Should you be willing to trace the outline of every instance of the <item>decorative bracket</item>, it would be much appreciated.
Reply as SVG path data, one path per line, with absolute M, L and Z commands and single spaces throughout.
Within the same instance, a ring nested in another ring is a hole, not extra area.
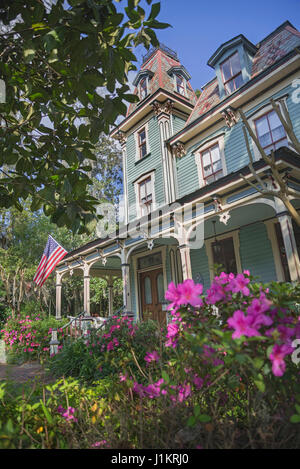
M 186 155 L 186 150 L 184 144 L 181 142 L 177 142 L 172 146 L 173 154 L 178 158 L 180 158 Z
M 228 221 L 231 217 L 230 213 L 228 212 L 230 211 L 227 211 L 223 212 L 223 213 L 219 215 L 219 221 L 224 224 L 227 225 Z
M 173 110 L 173 102 L 170 100 L 166 100 L 165 102 L 161 103 L 160 102 L 155 100 L 152 104 L 153 110 L 156 116 L 160 115 L 162 113 L 171 114 Z
M 233 127 L 237 122 L 237 118 L 238 120 L 235 110 L 230 106 L 228 106 L 228 107 L 224 109 L 225 110 L 221 112 L 221 114 L 225 120 L 226 123 L 229 128 Z
M 115 135 L 115 139 L 119 141 L 121 145 L 124 145 L 125 144 L 127 139 L 125 133 L 121 131 L 118 131 Z
M 223 210 L 223 208 L 219 197 L 216 193 L 214 196 L 213 194 L 213 201 L 215 208 L 215 212 L 219 212 L 219 211 Z

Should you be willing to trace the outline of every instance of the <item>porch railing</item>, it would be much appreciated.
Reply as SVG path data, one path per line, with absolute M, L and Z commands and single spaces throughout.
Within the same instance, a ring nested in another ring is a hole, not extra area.
M 125 307 L 124 306 L 121 308 L 111 316 L 107 317 L 98 317 L 86 316 L 86 312 L 81 312 L 77 317 L 68 316 L 69 320 L 70 319 L 68 323 L 58 330 L 53 329 L 51 334 L 50 349 L 50 355 L 57 354 L 58 352 L 58 348 L 61 344 L 59 338 L 64 342 L 66 337 L 71 340 L 75 340 L 88 335 L 88 331 L 92 329 L 101 329 L 106 323 L 110 321 L 117 316 L 133 316 L 133 313 L 129 312 L 124 312 Z M 60 332 L 61 337 L 57 337 Z

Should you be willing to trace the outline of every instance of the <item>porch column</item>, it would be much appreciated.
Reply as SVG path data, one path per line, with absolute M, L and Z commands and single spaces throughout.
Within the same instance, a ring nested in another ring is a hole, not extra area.
M 127 312 L 131 311 L 131 304 L 130 283 L 130 273 L 129 268 L 130 270 L 130 264 L 126 263 L 122 263 L 124 264 L 121 264 L 122 272 L 123 293 L 123 301 L 125 309 L 126 313 Z
M 87 264 L 84 268 L 84 312 L 86 315 L 90 315 L 90 282 L 89 267 Z
M 62 284 L 61 276 L 57 271 L 56 276 L 56 319 L 61 319 L 61 302 Z
M 113 314 L 113 286 L 112 284 L 108 284 L 108 302 L 109 316 L 112 316 Z
M 181 257 L 182 270 L 183 276 L 183 280 L 190 279 L 192 279 L 192 270 L 191 266 L 190 249 L 187 245 L 183 245 L 179 246 L 179 248 L 180 253 Z
M 288 263 L 289 270 L 291 281 L 300 281 L 300 266 L 298 253 L 293 229 L 292 220 L 290 216 L 286 211 L 282 213 L 277 215 L 278 220 L 280 224 L 284 245 Z

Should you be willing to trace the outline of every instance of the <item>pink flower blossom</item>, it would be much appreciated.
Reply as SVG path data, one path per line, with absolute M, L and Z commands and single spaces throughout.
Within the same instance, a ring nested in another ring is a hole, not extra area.
M 154 362 L 152 361 L 158 362 L 160 358 L 157 352 L 155 351 L 151 352 L 148 352 L 144 358 L 145 361 L 149 363 Z
M 244 314 L 241 310 L 238 310 L 234 312 L 233 317 L 229 318 L 227 321 L 228 325 L 236 331 L 232 334 L 232 338 L 238 338 L 244 335 L 245 336 L 249 337 L 256 336 L 260 335 L 256 328 L 252 327 L 251 322 L 251 317 L 249 321 L 249 317 Z
M 291 353 L 291 347 L 288 346 L 284 344 L 282 345 L 275 344 L 269 357 L 272 362 L 272 371 L 274 375 L 279 377 L 283 375 L 285 371 L 286 367 L 285 361 L 284 360 L 285 356 Z
M 188 279 L 183 282 L 183 283 L 178 285 L 178 291 L 180 295 L 179 302 L 180 305 L 190 305 L 195 307 L 203 305 L 203 301 L 200 297 L 203 291 L 203 285 L 201 284 L 195 284 L 193 280 L 192 279 Z

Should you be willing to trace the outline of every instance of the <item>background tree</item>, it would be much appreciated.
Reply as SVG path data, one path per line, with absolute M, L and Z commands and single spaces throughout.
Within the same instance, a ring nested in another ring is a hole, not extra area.
M 0 20 L 2 24 L 0 35 L 0 77 L 6 83 L 6 102 L 0 105 L 0 174 L 0 206 L 7 209 L 14 206 L 21 211 L 23 201 L 30 198 L 32 211 L 40 209 L 58 226 L 66 226 L 79 233 L 87 232 L 96 221 L 96 210 L 97 200 L 87 189 L 92 182 L 88 175 L 91 168 L 90 162 L 95 160 L 95 147 L 102 132 L 107 133 L 118 117 L 126 114 L 126 102 L 135 102 L 137 97 L 129 93 L 127 73 L 135 68 L 136 59 L 132 48 L 142 43 L 146 47 L 159 45 L 154 30 L 169 26 L 156 20 L 160 7 L 160 2 L 152 4 L 152 0 L 127 0 L 127 6 L 121 11 L 118 0 L 58 0 L 54 2 L 39 0 L 2 0 L 0 6 Z M 140 5 L 144 3 L 148 13 Z

